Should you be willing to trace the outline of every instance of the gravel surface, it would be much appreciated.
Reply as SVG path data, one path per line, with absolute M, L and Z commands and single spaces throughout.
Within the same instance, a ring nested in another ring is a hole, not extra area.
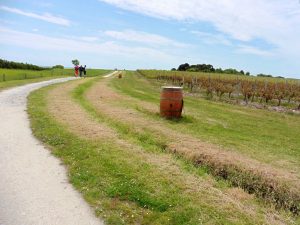
M 30 92 L 39 88 L 55 83 L 67 81 L 76 78 L 62 78 L 27 85 L 0 92 L 0 198 L 0 224 L 3 225 L 68 225 L 103 224 L 103 222 L 97 219 L 88 205 L 68 181 L 67 172 L 58 159 L 51 155 L 50 151 L 45 148 L 32 134 L 28 117 L 26 111 L 27 97 Z

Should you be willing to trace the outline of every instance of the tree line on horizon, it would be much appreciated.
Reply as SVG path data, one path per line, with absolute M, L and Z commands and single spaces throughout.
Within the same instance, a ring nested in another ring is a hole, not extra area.
M 242 70 L 239 71 L 235 69 L 231 68 L 226 69 L 218 68 L 214 68 L 214 66 L 210 64 L 201 64 L 191 65 L 187 63 L 186 63 L 179 65 L 180 66 L 176 69 L 177 68 L 172 68 L 172 71 L 178 71 L 197 72 L 218 73 L 223 74 L 228 74 L 241 75 L 250 76 L 250 72 L 245 72 Z M 274 77 L 271 75 L 269 75 L 261 73 L 256 75 L 259 77 Z M 279 76 L 276 78 L 285 78 L 280 76 Z
M 64 69 L 64 66 L 60 65 L 56 65 L 52 67 L 42 67 L 32 64 L 25 63 L 19 62 L 10 61 L 2 59 L 0 59 L 0 68 L 9 69 L 16 69 L 31 70 L 42 71 L 40 70 L 54 69 L 56 68 L 60 69 Z

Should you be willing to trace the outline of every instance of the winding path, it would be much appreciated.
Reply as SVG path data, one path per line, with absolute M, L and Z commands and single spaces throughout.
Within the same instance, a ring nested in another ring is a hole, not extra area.
M 103 224 L 100 220 L 95 217 L 92 211 L 77 191 L 69 184 L 66 169 L 61 165 L 60 161 L 51 154 L 32 134 L 28 117 L 26 111 L 27 97 L 30 92 L 37 89 L 51 84 L 68 81 L 76 78 L 61 78 L 48 81 L 30 84 L 0 92 L 0 225 L 40 225 L 95 225 Z

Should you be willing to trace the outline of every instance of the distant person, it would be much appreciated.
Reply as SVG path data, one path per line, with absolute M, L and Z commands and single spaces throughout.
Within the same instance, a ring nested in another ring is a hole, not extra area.
M 83 68 L 84 77 L 86 77 L 86 64 Z
M 78 77 L 79 66 L 77 64 L 74 69 L 75 69 L 75 77 Z
M 79 73 L 81 78 L 82 77 L 83 71 L 83 69 L 82 64 L 79 68 Z

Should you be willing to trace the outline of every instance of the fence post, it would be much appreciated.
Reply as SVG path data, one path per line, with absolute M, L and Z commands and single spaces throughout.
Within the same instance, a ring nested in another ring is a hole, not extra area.
M 6 77 L 4 73 L 2 77 L 4 82 L 5 80 L 6 82 Z
M 25 72 L 24 77 L 24 79 L 27 79 L 27 74 Z

